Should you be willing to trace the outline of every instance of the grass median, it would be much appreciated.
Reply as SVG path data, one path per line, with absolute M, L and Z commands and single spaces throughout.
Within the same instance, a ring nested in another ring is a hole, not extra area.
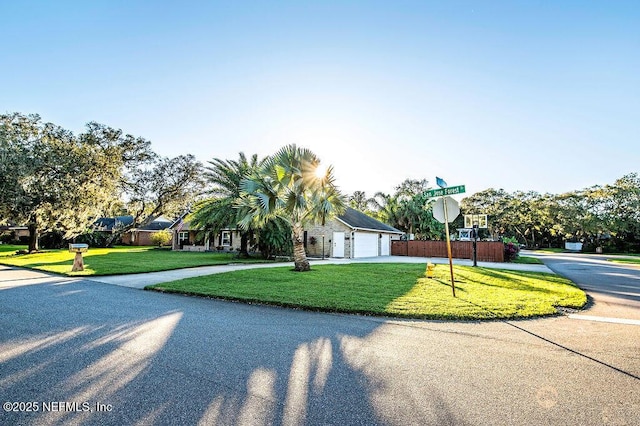
M 186 252 L 166 250 L 160 250 L 153 247 L 134 247 L 122 246 L 111 248 L 91 248 L 83 254 L 85 271 L 71 272 L 75 253 L 69 253 L 67 249 L 53 250 L 47 250 L 37 253 L 15 255 L 16 248 L 26 248 L 18 246 L 0 246 L 0 264 L 23 267 L 72 276 L 110 275 L 152 272 L 194 267 L 236 263 L 264 263 L 265 260 L 258 258 L 240 259 L 233 253 L 201 252 Z
M 617 258 L 612 258 L 606 259 L 609 261 L 615 263 L 634 265 L 640 265 L 640 257 L 615 257 Z
M 527 318 L 556 314 L 558 307 L 579 309 L 586 304 L 586 294 L 567 280 L 553 274 L 455 266 L 454 270 L 457 298 L 452 296 L 448 265 L 436 265 L 434 278 L 424 278 L 424 264 L 346 264 L 314 266 L 312 271 L 305 273 L 294 273 L 287 267 L 252 269 L 186 279 L 147 287 L 151 290 L 323 311 L 427 319 L 474 320 Z

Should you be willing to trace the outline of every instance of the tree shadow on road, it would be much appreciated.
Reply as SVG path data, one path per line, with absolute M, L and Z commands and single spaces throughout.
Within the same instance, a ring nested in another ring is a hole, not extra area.
M 381 356 L 374 350 L 363 358 L 359 344 L 378 329 L 384 320 L 309 312 L 145 292 L 86 281 L 57 279 L 49 283 L 14 287 L 2 292 L 0 319 L 4 325 L 0 331 L 1 392 L 6 401 L 39 402 L 38 412 L 0 412 L 0 423 L 17 424 L 340 424 L 378 424 L 386 422 L 384 416 L 392 407 L 384 407 L 385 383 L 367 373 L 367 361 Z M 429 415 L 449 423 L 454 417 L 444 402 L 434 391 L 429 399 L 439 406 Z

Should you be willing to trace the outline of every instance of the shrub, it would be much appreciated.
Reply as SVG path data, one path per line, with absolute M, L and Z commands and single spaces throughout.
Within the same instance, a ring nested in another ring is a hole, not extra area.
M 76 237 L 75 242 L 78 243 L 85 243 L 89 245 L 89 247 L 101 248 L 105 248 L 111 245 L 110 242 L 110 235 L 102 232 L 87 231 L 87 232 Z
M 285 221 L 275 219 L 269 222 L 262 228 L 260 229 L 258 237 L 258 247 L 261 253 L 264 258 L 270 258 L 273 256 L 290 256 L 293 252 L 293 245 L 291 237 L 291 228 Z
M 4 244 L 8 244 L 14 242 L 15 240 L 15 232 L 13 231 L 9 232 L 7 232 L 0 235 L 0 242 Z
M 505 262 L 512 262 L 518 257 L 519 253 L 519 245 L 517 239 L 513 237 L 507 237 L 503 238 L 504 248 L 504 256 Z
M 519 253 L 519 246 L 511 242 L 504 244 L 504 257 L 506 262 L 512 262 L 518 257 Z
M 158 246 L 159 247 L 166 245 L 171 242 L 172 238 L 172 234 L 169 230 L 165 229 L 165 230 L 160 231 L 153 233 L 153 234 L 150 239 L 153 244 Z
M 58 231 L 53 231 L 46 233 L 40 238 L 39 243 L 40 248 L 45 249 L 58 249 L 67 247 L 68 242 L 64 238 L 62 233 Z M 26 237 L 26 241 L 23 243 L 22 240 L 23 237 L 20 237 L 22 244 L 29 244 L 28 243 L 30 238 Z

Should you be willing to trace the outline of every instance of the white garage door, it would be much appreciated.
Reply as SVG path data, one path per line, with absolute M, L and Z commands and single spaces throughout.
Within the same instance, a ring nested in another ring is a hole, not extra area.
M 353 257 L 356 258 L 367 257 L 371 257 L 378 256 L 378 240 L 379 238 L 377 233 L 373 233 L 355 232 L 353 240 Z

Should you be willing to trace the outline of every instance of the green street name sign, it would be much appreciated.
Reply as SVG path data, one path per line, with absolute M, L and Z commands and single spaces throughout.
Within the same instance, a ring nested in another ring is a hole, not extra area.
M 445 188 L 428 190 L 424 193 L 427 198 L 437 197 L 465 193 L 465 185 L 461 185 L 457 186 Z

